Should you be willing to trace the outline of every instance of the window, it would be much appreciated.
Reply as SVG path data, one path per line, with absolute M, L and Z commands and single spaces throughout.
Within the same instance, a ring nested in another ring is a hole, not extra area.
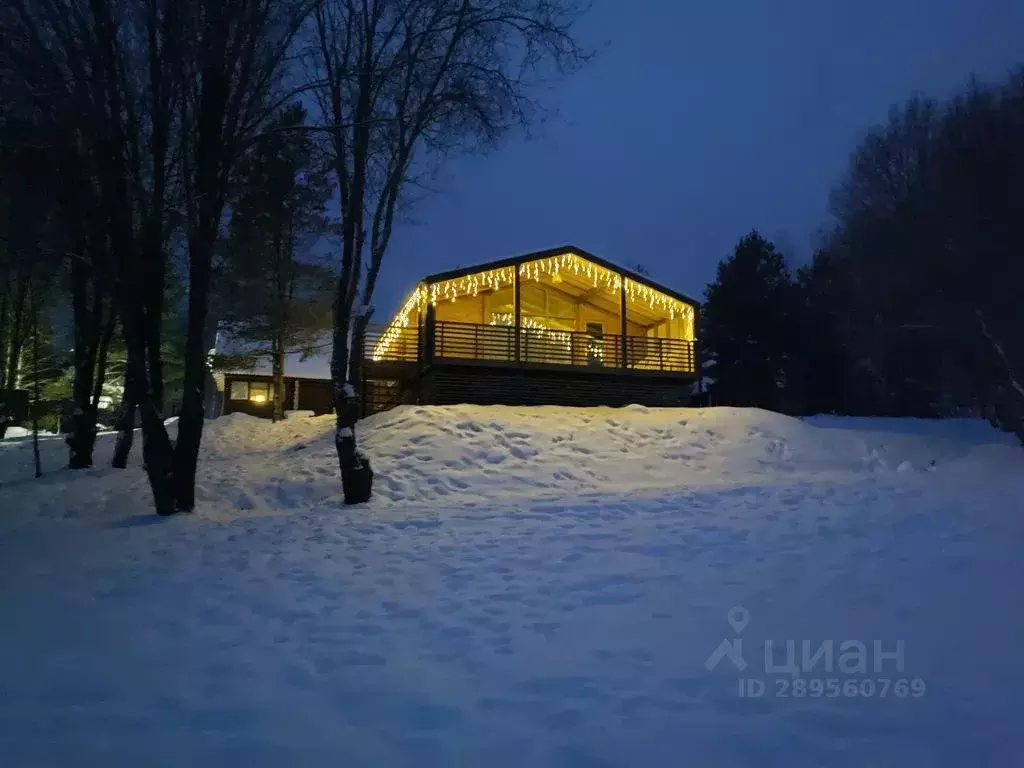
M 255 404 L 264 404 L 273 401 L 274 389 L 270 382 L 262 381 L 255 381 L 235 380 L 230 383 L 229 399 L 233 401 L 249 401 Z
M 273 398 L 273 391 L 271 385 L 267 382 L 260 382 L 254 381 L 249 383 L 249 394 L 248 399 L 254 403 L 261 404 L 270 402 Z
M 229 397 L 231 401 L 243 400 L 247 400 L 249 396 L 249 383 L 246 381 L 236 381 L 231 381 Z

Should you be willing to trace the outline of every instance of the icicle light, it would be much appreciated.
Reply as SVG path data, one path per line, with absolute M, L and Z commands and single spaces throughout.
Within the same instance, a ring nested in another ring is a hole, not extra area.
M 397 340 L 403 335 L 403 331 L 410 326 L 414 312 L 418 314 L 425 305 L 427 294 L 424 284 L 419 284 L 410 295 L 399 311 L 385 329 L 375 344 L 371 354 L 371 360 L 376 361 L 385 360 Z
M 533 331 L 540 337 L 563 346 L 567 352 L 571 352 L 572 343 L 571 332 L 551 328 L 535 318 L 529 317 L 521 317 L 521 328 Z M 495 326 L 514 326 L 515 322 L 514 315 L 510 313 L 492 313 L 490 325 Z
M 693 307 L 645 285 L 626 278 L 625 287 L 627 302 L 644 305 L 650 310 L 667 314 L 669 319 L 673 320 L 679 317 L 686 321 L 686 335 L 688 339 L 693 339 Z
M 501 267 L 427 285 L 418 285 L 377 341 L 371 354 L 371 360 L 378 361 L 386 359 L 392 348 L 414 319 L 428 304 L 435 305 L 444 301 L 454 301 L 463 296 L 476 296 L 483 291 L 495 291 L 514 284 L 517 268 L 521 280 L 539 282 L 546 277 L 557 283 L 562 276 L 573 276 L 577 281 L 588 282 L 595 288 L 600 288 L 617 295 L 624 289 L 628 304 L 645 306 L 648 310 L 667 316 L 669 320 L 684 319 L 684 338 L 694 340 L 694 308 L 642 283 L 637 282 L 570 252 L 566 253 L 513 266 Z M 524 328 L 546 332 L 561 341 L 565 332 L 544 327 L 531 318 L 522 318 Z M 513 325 L 513 320 L 499 323 L 492 319 L 491 325 Z M 567 334 L 564 343 L 571 343 Z
M 560 255 L 526 263 L 519 266 L 521 279 L 540 281 L 541 275 L 547 275 L 553 278 L 562 274 L 570 274 L 580 279 L 591 283 L 595 288 L 602 287 L 610 291 L 618 292 L 622 284 L 622 279 L 619 274 L 584 259 L 573 253 L 565 253 Z
M 513 284 L 515 279 L 515 268 L 510 266 L 467 275 L 454 279 L 432 284 L 427 287 L 429 303 L 435 305 L 441 301 L 449 300 L 453 301 L 462 296 L 477 296 L 481 290 L 496 290 Z

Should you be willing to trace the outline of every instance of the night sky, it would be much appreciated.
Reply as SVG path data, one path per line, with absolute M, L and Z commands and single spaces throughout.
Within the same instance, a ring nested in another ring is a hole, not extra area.
M 593 63 L 546 93 L 547 105 L 558 111 L 528 139 L 513 135 L 496 154 L 456 160 L 437 184 L 439 191 L 416 206 L 412 222 L 401 225 L 384 263 L 375 301 L 377 322 L 384 322 L 421 275 L 569 243 L 625 266 L 644 264 L 656 280 L 699 299 L 719 259 L 752 227 L 776 242 L 796 265 L 808 261 L 819 231 L 828 223 L 828 192 L 844 171 L 850 153 L 865 130 L 885 120 L 889 106 L 915 93 L 943 97 L 965 84 L 972 72 L 985 79 L 1000 78 L 1024 58 L 1024 0 L 597 0 L 578 32 L 585 43 L 602 51 Z

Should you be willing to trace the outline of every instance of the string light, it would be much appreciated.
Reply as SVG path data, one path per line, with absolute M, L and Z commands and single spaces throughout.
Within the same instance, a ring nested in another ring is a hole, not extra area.
M 404 329 L 410 326 L 413 313 L 416 312 L 418 321 L 418 315 L 425 303 L 427 294 L 422 282 L 415 288 L 399 311 L 385 329 L 375 344 L 371 356 L 372 361 L 380 361 L 388 359 L 388 355 L 393 345 L 403 334 Z
M 538 336 L 564 346 L 567 352 L 571 352 L 571 332 L 553 329 L 532 317 L 521 317 L 521 328 L 533 331 Z M 514 326 L 514 315 L 510 313 L 492 313 L 490 325 L 495 326 Z
M 435 305 L 440 301 L 447 300 L 454 300 L 462 296 L 477 296 L 481 290 L 496 290 L 513 284 L 515 280 L 515 267 L 504 267 L 471 274 L 449 280 L 431 284 L 428 288 L 428 300 L 430 304 Z
M 562 273 L 569 273 L 580 279 L 590 282 L 595 288 L 602 287 L 612 291 L 619 291 L 623 281 L 619 274 L 580 257 L 573 253 L 564 253 L 559 255 L 526 263 L 519 266 L 520 277 L 540 282 L 541 275 L 549 275 L 553 278 L 560 278 Z
M 482 291 L 495 291 L 514 284 L 517 268 L 521 280 L 541 282 L 542 276 L 550 277 L 552 282 L 561 282 L 562 275 L 571 275 L 579 281 L 589 282 L 594 288 L 602 288 L 614 294 L 624 290 L 627 302 L 637 305 L 645 305 L 651 311 L 668 315 L 668 320 L 683 319 L 683 337 L 687 340 L 694 340 L 694 309 L 691 305 L 673 298 L 644 284 L 632 280 L 570 252 L 566 253 L 513 266 L 491 269 L 428 285 L 419 284 L 378 339 L 371 354 L 371 360 L 378 361 L 386 359 L 393 346 L 403 336 L 403 330 L 411 325 L 414 313 L 418 315 L 428 304 L 435 305 L 446 300 L 453 302 L 464 296 L 477 296 Z M 552 334 L 548 337 L 570 346 L 571 342 L 568 332 L 555 330 L 542 325 L 532 318 L 522 318 L 522 327 Z M 492 317 L 491 325 L 514 325 L 514 317 L 508 314 L 497 314 Z
M 670 320 L 674 320 L 677 316 L 684 319 L 686 327 L 684 334 L 688 340 L 693 340 L 693 307 L 636 281 L 626 278 L 625 287 L 627 301 L 639 304 L 646 304 L 649 309 L 662 312 L 668 314 Z

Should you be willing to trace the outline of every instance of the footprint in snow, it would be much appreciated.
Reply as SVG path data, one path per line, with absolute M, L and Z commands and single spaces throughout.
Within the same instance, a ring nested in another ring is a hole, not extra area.
M 539 450 L 531 447 L 513 446 L 509 448 L 510 454 L 516 458 L 523 460 L 531 458 L 539 454 Z

